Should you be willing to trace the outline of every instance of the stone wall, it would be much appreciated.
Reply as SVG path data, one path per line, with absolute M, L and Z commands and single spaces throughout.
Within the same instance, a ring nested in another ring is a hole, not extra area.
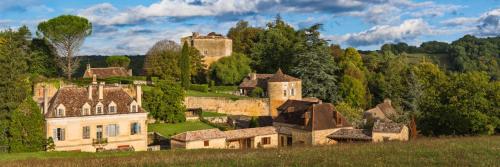
M 230 115 L 236 115 L 257 116 L 270 116 L 269 109 L 269 99 L 265 98 L 245 98 L 234 100 L 229 98 L 221 97 L 193 97 L 189 96 L 191 97 L 186 97 L 184 103 L 187 108 L 201 108 L 205 111 L 213 111 Z
M 198 38 L 186 37 L 181 39 L 181 45 L 185 42 L 187 42 L 189 46 L 193 45 L 200 53 L 201 54 L 205 56 L 205 60 L 204 61 L 208 66 L 219 59 L 223 57 L 230 56 L 232 53 L 232 40 L 227 38 Z
M 379 142 L 395 140 L 398 141 L 407 141 L 409 137 L 409 130 L 407 126 L 404 126 L 400 133 L 380 132 L 373 132 L 372 134 L 372 138 L 373 142 Z

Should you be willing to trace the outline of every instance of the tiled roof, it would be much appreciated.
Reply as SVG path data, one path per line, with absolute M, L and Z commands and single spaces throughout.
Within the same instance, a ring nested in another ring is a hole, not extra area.
M 370 132 L 366 130 L 362 129 L 341 129 L 327 136 L 328 138 L 336 140 L 341 139 L 345 139 L 364 140 L 372 140 Z
M 226 134 L 227 140 L 234 140 L 247 138 L 251 138 L 251 137 L 267 135 L 277 134 L 277 132 L 276 128 L 272 126 L 267 126 L 269 127 L 260 127 L 254 128 L 240 129 L 227 131 L 223 132 Z
M 251 88 L 260 87 L 264 89 L 268 88 L 267 87 L 267 83 L 268 79 L 274 75 L 275 74 L 254 74 L 256 75 L 256 79 L 252 80 L 250 76 L 245 77 L 241 83 L 240 83 L 239 87 L 242 88 Z
M 172 135 L 171 139 L 179 141 L 187 142 L 192 141 L 204 140 L 215 139 L 226 138 L 226 134 L 218 129 L 214 128 L 215 129 L 209 129 L 193 131 L 184 132 L 173 136 Z
M 280 68 L 279 70 L 278 68 L 278 71 L 270 78 L 269 78 L 268 82 L 285 82 L 300 81 L 300 79 L 284 74 L 283 73 Z
M 406 125 L 393 122 L 388 122 L 376 121 L 374 124 L 372 131 L 373 132 L 391 133 L 400 133 L 403 128 Z
M 130 76 L 128 72 L 129 71 L 122 67 L 110 67 L 106 68 L 91 68 L 86 70 L 83 77 L 86 78 L 93 78 L 91 77 L 95 74 L 98 79 L 103 79 L 111 77 L 125 77 Z
M 373 117 L 376 118 L 381 119 L 385 121 L 392 121 L 388 118 L 397 114 L 396 110 L 393 108 L 391 103 L 390 100 L 386 99 L 384 102 L 379 104 L 375 107 L 364 112 L 364 117 L 367 118 Z M 383 115 L 376 115 L 376 113 L 379 113 Z
M 55 111 L 57 107 L 61 104 L 63 104 L 65 108 L 65 117 L 73 117 L 82 116 L 82 108 L 86 102 L 91 106 L 91 115 L 96 115 L 95 110 L 96 105 L 100 102 L 103 104 L 103 113 L 104 115 L 108 114 L 108 105 L 112 102 L 116 103 L 116 108 L 117 112 L 114 114 L 125 114 L 130 113 L 130 105 L 134 100 L 131 96 L 126 93 L 121 87 L 103 86 L 103 99 L 99 101 L 98 92 L 98 86 L 92 86 L 92 99 L 89 99 L 88 94 L 88 88 L 74 87 L 64 87 L 58 90 L 57 92 L 51 100 L 48 110 L 44 117 L 50 118 L 55 117 Z M 139 106 L 139 112 L 144 112 Z
M 339 112 L 335 111 L 335 107 L 329 103 L 317 103 L 305 101 L 289 100 L 278 108 L 279 114 L 274 121 L 280 123 L 290 124 L 295 125 L 303 126 L 306 130 L 319 130 L 335 128 L 344 127 L 350 127 L 351 125 Z M 306 117 L 311 117 L 307 122 Z

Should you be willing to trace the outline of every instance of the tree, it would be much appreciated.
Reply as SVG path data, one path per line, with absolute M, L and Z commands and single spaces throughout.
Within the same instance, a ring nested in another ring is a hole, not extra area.
M 257 87 L 253 89 L 250 94 L 250 97 L 262 97 L 264 92 L 264 90 L 262 88 L 258 87 Z
M 145 57 L 144 70 L 148 76 L 155 76 L 164 79 L 176 80 L 180 77 L 179 60 L 181 47 L 173 41 L 167 40 L 161 40 L 156 43 L 152 48 L 150 48 Z
M 143 107 L 149 112 L 149 115 L 159 121 L 163 121 L 171 123 L 185 122 L 185 113 L 186 109 L 183 104 L 184 96 L 184 91 L 181 86 L 173 81 L 165 80 L 161 80 L 156 82 L 154 87 L 148 91 L 144 91 L 144 103 Z
M 85 38 L 91 34 L 92 30 L 92 24 L 86 19 L 82 17 L 69 15 L 63 15 L 43 22 L 38 25 L 38 30 L 39 34 L 49 41 L 56 50 L 58 55 L 62 58 L 58 62 L 63 71 L 66 75 L 67 79 L 71 79 L 71 76 L 79 65 L 78 59 L 74 59 L 83 43 Z
M 342 72 L 340 75 L 342 79 L 340 86 L 340 93 L 342 101 L 343 101 L 354 107 L 365 108 L 368 102 L 367 96 L 368 98 L 367 88 L 367 82 L 365 78 L 365 74 L 367 71 L 363 64 L 361 56 L 355 48 L 350 47 L 346 49 L 345 54 L 337 57 L 339 66 Z
M 258 42 L 252 47 L 250 57 L 252 61 L 251 66 L 259 73 L 273 73 L 279 69 L 277 68 L 281 68 L 285 73 L 290 72 L 290 70 L 297 62 L 296 58 L 298 54 L 304 53 L 305 39 L 305 34 L 295 31 L 295 29 L 282 20 L 280 16 L 278 15 L 275 20 L 275 21 L 267 24 L 267 28 L 263 32 L 259 34 L 258 38 Z
M 189 89 L 189 87 L 191 80 L 191 71 L 190 64 L 191 66 L 190 55 L 189 47 L 186 41 L 183 45 L 181 55 L 179 62 L 179 67 L 181 71 L 181 85 L 185 90 Z
M 336 105 L 335 104 L 335 109 L 348 119 L 351 123 L 355 123 L 360 121 L 362 117 L 363 111 L 363 109 L 359 108 L 353 107 L 347 103 L 341 102 Z
M 341 45 L 336 44 L 334 45 L 330 45 L 331 52 L 333 57 L 336 58 L 337 58 L 343 55 L 344 53 L 344 52 L 340 46 Z
M 258 40 L 258 38 L 259 34 L 263 32 L 263 28 L 253 27 L 249 26 L 247 21 L 242 20 L 237 23 L 235 27 L 231 27 L 228 32 L 227 35 L 228 38 L 232 39 L 233 43 L 233 52 L 242 53 L 246 55 L 250 55 L 252 52 L 251 53 L 251 48 L 255 45 Z
M 57 55 L 55 55 L 55 49 L 47 40 L 38 38 L 35 38 L 31 40 L 30 47 L 30 57 L 28 62 L 29 66 L 29 71 L 31 74 L 35 74 L 42 75 L 48 77 L 53 77 L 57 76 L 59 72 L 59 68 L 57 66 L 57 60 L 56 62 Z
M 229 85 L 238 84 L 244 77 L 248 75 L 251 71 L 249 64 L 250 64 L 250 59 L 243 54 L 237 53 L 233 53 L 231 56 L 222 58 L 217 61 L 210 66 L 209 74 L 211 79 L 220 84 L 225 85 Z
M 420 45 L 420 51 L 427 53 L 433 53 L 431 54 L 442 53 L 448 53 L 448 51 L 450 46 L 448 43 L 435 41 L 428 41 L 430 42 L 425 42 Z
M 124 56 L 110 56 L 106 58 L 106 62 L 109 67 L 122 67 L 127 69 L 130 63 L 130 59 L 128 57 Z
M 316 97 L 328 102 L 335 102 L 339 100 L 337 78 L 336 73 L 339 68 L 331 55 L 329 47 L 327 46 L 327 42 L 319 37 L 319 31 L 320 25 L 316 25 L 302 31 L 301 33 L 304 37 L 306 45 L 305 52 L 297 55 L 297 63 L 291 70 L 292 74 L 302 80 L 303 90 L 304 96 Z
M 192 83 L 199 83 L 197 84 L 203 83 L 207 83 L 206 66 L 206 65 L 204 62 L 204 57 L 197 49 L 193 47 L 189 47 L 190 63 L 191 61 L 190 67 L 191 69 Z
M 8 131 L 10 138 L 9 140 L 10 152 L 28 152 L 41 151 L 45 150 L 45 137 L 44 128 L 45 124 L 43 115 L 35 101 L 29 96 L 11 115 L 11 120 L 9 123 L 9 129 Z

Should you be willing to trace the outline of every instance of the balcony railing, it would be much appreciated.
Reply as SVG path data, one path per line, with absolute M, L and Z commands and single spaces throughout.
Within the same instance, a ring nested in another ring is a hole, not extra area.
M 97 145 L 106 145 L 108 143 L 108 139 L 106 138 L 99 138 L 97 139 L 92 139 L 92 143 L 94 146 Z

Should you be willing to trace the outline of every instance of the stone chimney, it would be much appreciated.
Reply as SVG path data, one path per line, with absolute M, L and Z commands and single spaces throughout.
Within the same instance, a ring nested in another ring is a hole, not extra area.
M 103 93 L 104 89 L 103 91 L 105 83 L 106 82 L 100 82 L 100 84 L 98 86 L 98 96 L 99 100 L 102 100 L 103 98 Z
M 87 68 L 85 69 L 90 70 L 91 69 L 91 65 L 89 64 L 87 64 Z
M 127 72 L 129 76 L 133 76 L 132 69 L 128 69 L 128 71 Z
M 137 84 L 136 87 L 136 101 L 139 106 L 142 106 L 142 89 L 140 84 Z
M 93 87 L 93 86 L 91 83 L 88 87 L 88 99 L 91 100 L 92 100 L 92 93 L 93 89 L 92 91 Z
M 384 103 L 386 103 L 392 106 L 392 103 L 390 99 L 384 99 Z
M 256 73 L 252 72 L 251 74 L 250 72 L 250 79 L 252 80 L 256 80 L 257 78 Z
M 45 85 L 43 88 L 43 112 L 42 110 L 43 114 L 46 114 L 48 111 L 48 104 L 49 100 L 48 95 L 48 89 Z
M 97 78 L 96 74 L 93 74 L 92 77 L 92 84 L 97 84 Z

